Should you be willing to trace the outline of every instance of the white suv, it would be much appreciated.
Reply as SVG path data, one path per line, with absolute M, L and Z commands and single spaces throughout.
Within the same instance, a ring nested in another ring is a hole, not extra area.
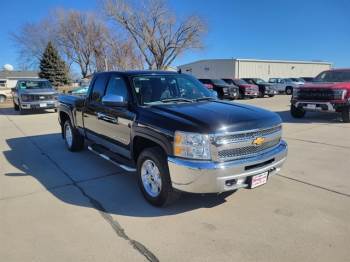
M 0 103 L 2 103 L 6 102 L 7 99 L 12 98 L 11 88 L 10 90 L 10 88 L 0 87 Z

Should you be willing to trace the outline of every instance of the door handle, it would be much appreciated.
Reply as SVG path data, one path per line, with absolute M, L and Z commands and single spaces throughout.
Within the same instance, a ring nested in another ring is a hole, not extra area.
M 108 116 L 102 113 L 97 113 L 97 117 L 100 121 L 101 120 L 115 124 L 119 123 L 118 122 L 118 120 L 116 118 Z

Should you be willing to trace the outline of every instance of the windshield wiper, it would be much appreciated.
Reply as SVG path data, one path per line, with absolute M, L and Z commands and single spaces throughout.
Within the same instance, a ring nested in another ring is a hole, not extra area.
M 195 99 L 195 101 L 198 101 L 196 102 L 200 101 L 215 100 L 217 99 L 213 97 L 203 97 L 201 98 Z
M 177 102 L 193 102 L 193 100 L 184 98 L 174 98 L 170 99 L 167 99 L 159 100 L 164 103 Z

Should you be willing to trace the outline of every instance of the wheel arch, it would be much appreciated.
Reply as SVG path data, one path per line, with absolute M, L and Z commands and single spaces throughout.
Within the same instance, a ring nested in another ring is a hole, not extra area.
M 154 147 L 158 147 L 167 155 L 171 154 L 171 148 L 172 148 L 169 142 L 162 141 L 162 140 L 152 136 L 144 134 L 135 134 L 135 135 L 132 140 L 131 155 L 132 159 L 137 163 L 137 159 L 140 154 L 144 149 Z

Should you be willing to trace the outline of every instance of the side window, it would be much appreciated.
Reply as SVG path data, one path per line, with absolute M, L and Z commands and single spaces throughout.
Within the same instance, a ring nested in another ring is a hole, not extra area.
M 126 84 L 123 78 L 116 76 L 112 76 L 109 81 L 107 87 L 106 91 L 106 95 L 116 95 L 124 97 L 125 100 L 128 100 L 128 92 Z
M 106 85 L 108 79 L 108 75 L 106 74 L 102 74 L 97 76 L 96 77 L 92 89 L 92 93 L 90 99 L 91 100 L 97 102 L 101 102 L 102 98 L 104 95 L 104 93 Z

